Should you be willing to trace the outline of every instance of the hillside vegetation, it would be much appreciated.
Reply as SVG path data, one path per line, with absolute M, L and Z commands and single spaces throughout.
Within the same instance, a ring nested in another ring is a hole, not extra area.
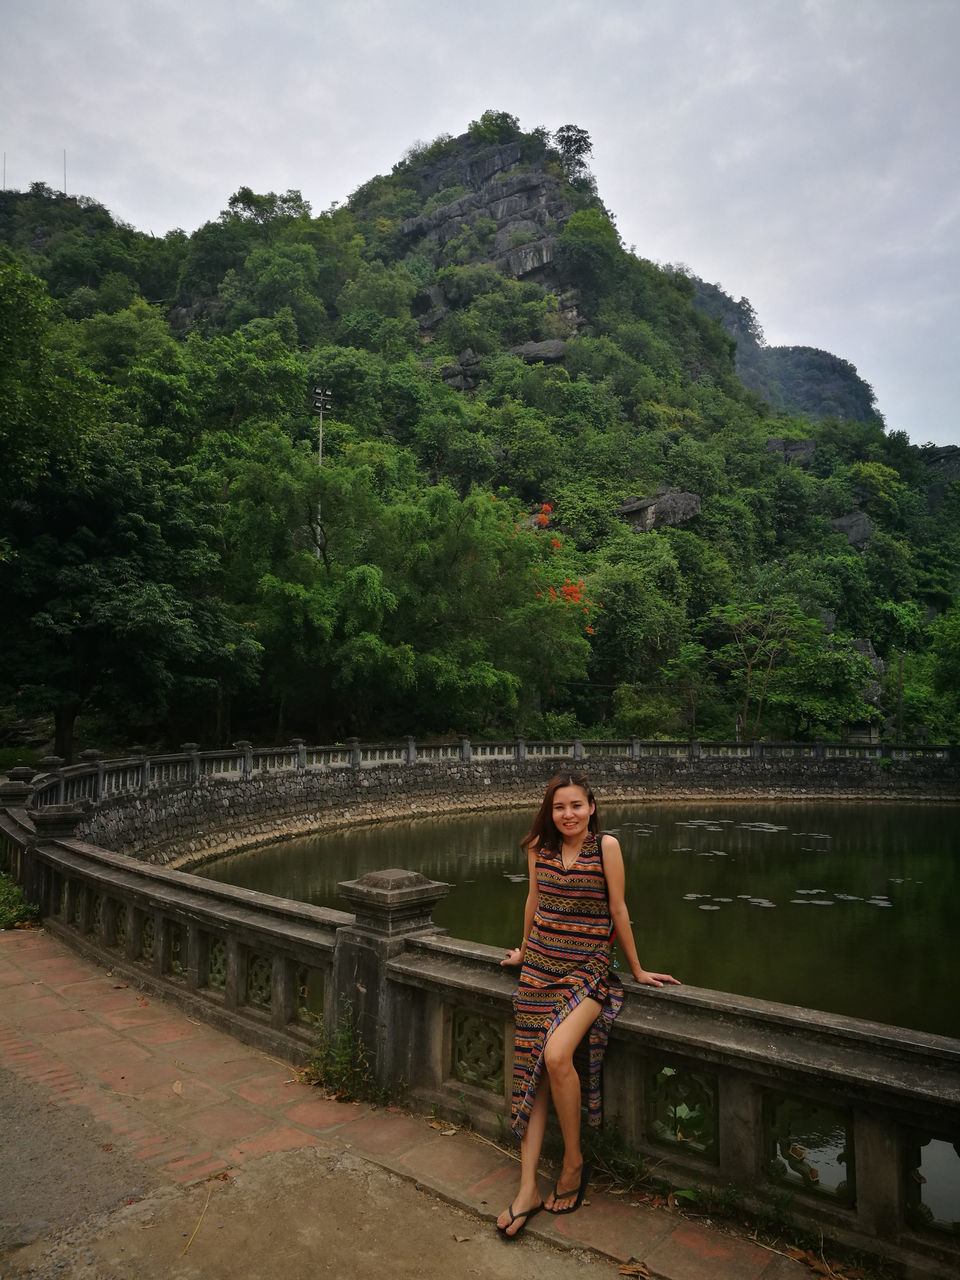
M 118 223 L 95 200 L 62 196 L 41 185 L 0 196 L 0 588 L 4 611 L 0 699 L 0 746 L 110 745 L 363 736 L 469 734 L 811 737 L 878 727 L 888 735 L 952 737 L 960 724 L 960 506 L 953 452 L 915 447 L 878 417 L 872 392 L 847 362 L 820 351 L 767 348 L 748 301 L 627 252 L 586 168 L 591 140 L 575 126 L 524 133 L 510 114 L 487 111 L 464 136 L 415 145 L 388 175 L 372 178 L 343 205 L 315 215 L 299 193 L 236 192 L 216 220 L 157 239 Z M 315 387 L 327 393 L 320 466 Z

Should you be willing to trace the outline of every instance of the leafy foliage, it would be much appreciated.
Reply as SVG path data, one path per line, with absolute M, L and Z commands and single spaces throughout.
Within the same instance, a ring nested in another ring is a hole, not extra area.
M 840 734 L 870 724 L 944 737 L 960 730 L 954 635 L 960 577 L 960 470 L 885 430 L 870 389 L 846 362 L 821 351 L 767 349 L 754 309 L 678 268 L 660 268 L 626 250 L 586 168 L 592 140 L 578 125 L 524 132 L 510 113 L 486 110 L 461 138 L 414 144 L 390 174 L 371 178 L 343 205 L 315 215 L 299 191 L 259 194 L 242 186 L 215 221 L 158 239 L 116 223 L 102 206 L 42 188 L 0 193 L 0 580 L 7 611 L 0 698 L 9 716 L 50 715 L 62 755 L 69 754 L 76 718 L 95 713 L 119 740 L 309 736 L 574 732 L 679 736 L 751 734 Z M 617 513 L 622 503 L 668 490 L 697 495 L 700 509 L 637 533 Z M 321 452 L 308 394 L 329 389 Z M 537 265 L 519 280 L 502 268 L 521 247 Z M 503 192 L 534 192 L 522 217 Z M 836 520 L 862 516 L 857 543 Z
M 0 872 L 0 931 L 13 928 L 36 921 L 39 916 L 39 909 L 36 905 L 25 901 L 20 887 L 4 873 Z

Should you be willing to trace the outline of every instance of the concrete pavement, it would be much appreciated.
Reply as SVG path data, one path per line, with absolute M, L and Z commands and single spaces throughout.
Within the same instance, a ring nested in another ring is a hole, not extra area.
M 511 1156 L 478 1136 L 396 1109 L 336 1102 L 297 1082 L 292 1068 L 190 1018 L 171 1005 L 141 993 L 72 953 L 67 946 L 42 930 L 0 932 L 0 1066 L 51 1105 L 98 1127 L 102 1149 L 143 1165 L 152 1183 L 188 1187 L 213 1179 L 234 1177 L 261 1159 L 316 1148 L 366 1161 L 491 1224 L 478 1229 L 495 1234 L 491 1223 L 516 1190 L 517 1164 Z M 623 1196 L 593 1191 L 581 1212 L 561 1217 L 539 1214 L 526 1235 L 557 1247 L 592 1251 L 616 1275 L 617 1264 L 642 1263 L 654 1280 L 801 1280 L 807 1269 L 752 1242 Z M 521 1241 L 504 1258 L 504 1275 L 522 1268 Z M 17 1215 L 16 1202 L 0 1210 L 0 1220 Z M 237 1279 L 245 1274 L 238 1259 Z M 0 1275 L 6 1275 L 0 1251 Z

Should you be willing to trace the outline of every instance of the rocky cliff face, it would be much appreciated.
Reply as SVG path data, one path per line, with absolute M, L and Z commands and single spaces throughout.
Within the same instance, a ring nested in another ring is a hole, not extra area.
M 479 155 L 458 155 L 431 168 L 423 177 L 424 187 L 435 192 L 467 186 L 473 189 L 451 201 L 401 223 L 400 230 L 413 248 L 425 241 L 443 246 L 482 220 L 495 224 L 492 240 L 492 254 L 482 256 L 505 273 L 520 278 L 530 278 L 554 290 L 560 285 L 551 269 L 557 237 L 573 211 L 561 192 L 560 180 L 539 166 L 523 167 L 519 143 L 511 143 L 484 149 Z
M 628 522 L 635 532 L 647 532 L 666 525 L 679 525 L 697 516 L 701 509 L 701 500 L 698 494 L 675 490 L 667 490 L 649 498 L 632 497 L 623 502 L 615 512 Z

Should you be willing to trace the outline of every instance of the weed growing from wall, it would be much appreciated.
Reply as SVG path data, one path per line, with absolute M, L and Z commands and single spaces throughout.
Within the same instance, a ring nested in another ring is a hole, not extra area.
M 7 876 L 0 872 L 0 929 L 8 929 L 27 925 L 37 920 L 39 916 L 39 908 L 34 904 L 25 902 L 20 888 Z
M 377 1081 L 356 1023 L 351 1003 L 345 996 L 341 1002 L 339 1018 L 331 1030 L 321 1018 L 316 1018 L 316 1045 L 307 1065 L 299 1075 L 302 1082 L 320 1087 L 337 1099 L 343 1101 L 361 1101 L 384 1104 L 391 1100 L 391 1090 Z

